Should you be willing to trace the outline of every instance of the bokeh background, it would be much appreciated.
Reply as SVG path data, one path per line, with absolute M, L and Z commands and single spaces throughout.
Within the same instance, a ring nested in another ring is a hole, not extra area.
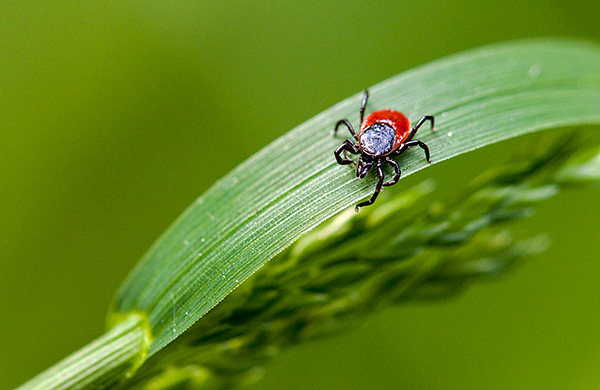
M 600 2 L 593 0 L 414 1 L 220 1 L 88 0 L 62 2 L 0 1 L 0 346 L 0 389 L 11 389 L 102 334 L 107 306 L 120 283 L 146 249 L 189 203 L 229 170 L 287 130 L 346 97 L 395 74 L 447 54 L 488 43 L 524 37 L 547 36 L 577 36 L 599 40 Z M 536 217 L 517 226 L 523 238 L 548 231 L 553 246 L 497 283 L 477 285 L 455 300 L 432 305 L 414 305 L 386 310 L 366 318 L 360 328 L 334 339 L 309 343 L 284 352 L 266 367 L 266 378 L 251 389 L 347 389 L 396 388 L 499 389 L 560 388 L 597 389 L 600 383 L 600 293 L 599 188 L 566 192 L 542 206 Z M 466 183 L 486 166 L 495 165 L 517 142 L 511 141 L 442 163 L 407 179 L 406 186 L 428 176 Z

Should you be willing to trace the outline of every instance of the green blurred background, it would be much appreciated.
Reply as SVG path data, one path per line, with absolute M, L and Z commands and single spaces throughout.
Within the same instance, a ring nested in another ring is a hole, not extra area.
M 483 44 L 522 37 L 566 35 L 600 39 L 600 3 L 596 0 L 503 0 L 495 2 L 377 1 L 180 1 L 89 0 L 60 2 L 0 1 L 0 336 L 0 389 L 15 387 L 101 334 L 108 305 L 116 289 L 141 255 L 182 210 L 221 176 L 282 133 L 349 95 L 400 72 L 439 57 Z M 517 225 L 524 238 L 545 230 L 552 237 L 553 246 L 498 283 L 477 285 L 458 299 L 436 305 L 400 307 L 369 316 L 360 328 L 335 339 L 313 342 L 284 352 L 266 367 L 266 377 L 252 389 L 487 388 L 598 388 L 600 381 L 600 262 L 598 188 L 566 192 L 543 206 L 535 219 Z M 455 182 L 467 182 L 485 166 L 492 166 L 516 142 L 509 142 L 440 164 L 408 179 L 406 186 L 425 177 L 452 177 Z M 216 134 L 212 124 L 227 121 L 227 125 Z

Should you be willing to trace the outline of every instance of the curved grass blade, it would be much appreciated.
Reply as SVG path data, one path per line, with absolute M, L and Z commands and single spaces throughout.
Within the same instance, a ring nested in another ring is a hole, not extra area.
M 332 138 L 329 133 L 337 119 L 346 118 L 357 123 L 361 92 L 300 125 L 259 152 L 221 179 L 184 212 L 152 247 L 121 287 L 111 309 L 116 318 L 129 311 L 146 312 L 152 331 L 153 339 L 148 352 L 150 356 L 173 340 L 264 264 L 302 235 L 333 215 L 371 194 L 375 177 L 358 180 L 351 169 L 336 164 L 332 152 L 345 138 Z M 490 46 L 458 54 L 401 74 L 370 88 L 371 96 L 367 110 L 394 108 L 402 111 L 414 121 L 424 114 L 436 115 L 437 132 L 422 131 L 418 136 L 429 145 L 434 163 L 489 144 L 530 132 L 567 125 L 600 123 L 600 48 L 595 45 L 569 40 L 532 40 Z M 404 177 L 427 166 L 420 152 L 405 153 L 399 160 Z
M 100 337 L 16 389 L 17 390 L 47 390 L 51 389 L 70 390 L 97 389 L 109 389 L 132 375 L 144 362 L 146 358 L 146 352 L 151 340 L 145 316 L 132 313 L 123 318 L 117 325 Z
M 357 326 L 365 315 L 388 306 L 447 299 L 465 291 L 471 284 L 493 281 L 548 247 L 549 239 L 544 233 L 522 241 L 512 234 L 511 225 L 524 218 L 531 217 L 535 208 L 564 189 L 569 191 L 587 184 L 598 184 L 600 177 L 600 150 L 598 136 L 593 139 L 582 129 L 576 132 L 545 134 L 542 140 L 529 138 L 498 165 L 491 167 L 467 185 L 456 188 L 437 188 L 432 178 L 389 197 L 389 191 L 381 195 L 387 200 L 364 209 L 358 215 L 350 208 L 320 225 L 273 259 L 182 335 L 149 359 L 132 378 L 116 389 L 139 390 L 157 390 L 177 388 L 212 390 L 237 388 L 259 380 L 268 361 L 286 348 L 318 338 L 336 336 Z

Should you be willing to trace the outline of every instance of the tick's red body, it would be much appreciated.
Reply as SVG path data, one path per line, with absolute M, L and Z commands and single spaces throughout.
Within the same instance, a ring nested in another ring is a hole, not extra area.
M 389 125 L 394 130 L 395 136 L 392 150 L 382 155 L 383 156 L 388 155 L 396 150 L 405 142 L 410 140 L 411 128 L 409 119 L 403 114 L 397 111 L 387 109 L 385 110 L 379 110 L 372 113 L 362 122 L 358 137 L 360 139 L 362 133 L 374 124 L 381 123 Z M 359 146 L 362 152 L 362 147 L 359 141 Z
M 357 212 L 359 207 L 373 204 L 383 186 L 389 186 L 397 183 L 401 174 L 399 166 L 391 157 L 400 154 L 412 146 L 420 146 L 424 151 L 428 162 L 430 162 L 429 150 L 426 144 L 419 140 L 412 140 L 421 125 L 426 121 L 430 121 L 432 129 L 434 128 L 434 116 L 423 116 L 414 127 L 403 113 L 388 109 L 375 111 L 364 120 L 364 114 L 368 98 L 368 91 L 365 91 L 360 111 L 361 124 L 358 136 L 350 123 L 346 118 L 338 121 L 334 130 L 334 135 L 340 125 L 345 125 L 357 142 L 347 139 L 334 153 L 337 162 L 342 165 L 357 164 L 353 160 L 349 159 L 346 153 L 360 154 L 357 169 L 357 177 L 364 178 L 374 165 L 377 170 L 378 181 L 375 191 L 369 200 L 359 203 L 356 207 Z M 384 183 L 384 176 L 382 168 L 383 160 L 392 166 L 396 173 L 393 179 Z

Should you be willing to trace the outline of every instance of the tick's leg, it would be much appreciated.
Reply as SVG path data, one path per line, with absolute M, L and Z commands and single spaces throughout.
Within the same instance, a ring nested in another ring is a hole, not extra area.
M 399 180 L 401 176 L 401 171 L 398 164 L 393 160 L 388 157 L 385 157 L 385 161 L 392 165 L 395 171 L 395 175 L 392 180 L 389 181 L 384 183 L 383 186 L 390 186 L 396 184 Z
M 431 129 L 434 130 L 434 116 L 428 115 L 422 117 L 421 118 L 412 128 L 409 136 L 406 140 L 411 140 L 417 132 L 417 131 L 426 121 L 430 121 L 431 125 Z
M 421 126 L 423 124 L 427 121 L 430 121 L 432 131 L 434 128 L 434 116 L 428 115 L 426 115 L 421 118 L 413 128 L 414 131 L 418 130 Z
M 340 125 L 344 124 L 348 129 L 354 138 L 357 139 L 357 136 L 351 124 L 347 119 L 344 119 L 337 122 L 332 135 L 334 135 L 335 136 Z
M 382 188 L 383 184 L 384 177 L 383 175 L 381 159 L 380 158 L 377 162 L 377 174 L 379 179 L 377 185 L 375 189 L 375 191 L 369 200 L 360 203 L 356 205 L 355 210 L 357 212 L 358 212 L 359 208 L 373 204 Z
M 338 164 L 343 165 L 354 164 L 355 162 L 347 158 L 345 152 L 349 152 L 353 154 L 359 154 L 360 152 L 358 146 L 354 144 L 351 140 L 347 139 L 344 143 L 337 148 L 334 153 L 336 160 Z M 344 155 L 342 158 L 342 151 Z
M 360 110 L 360 120 L 361 126 L 364 119 L 364 114 L 369 95 L 368 90 L 365 90 Z
M 417 146 L 421 147 L 424 151 L 428 162 L 431 163 L 429 150 L 426 144 L 423 142 L 419 140 L 413 140 L 404 143 L 401 148 L 403 147 L 405 148 L 413 146 Z

